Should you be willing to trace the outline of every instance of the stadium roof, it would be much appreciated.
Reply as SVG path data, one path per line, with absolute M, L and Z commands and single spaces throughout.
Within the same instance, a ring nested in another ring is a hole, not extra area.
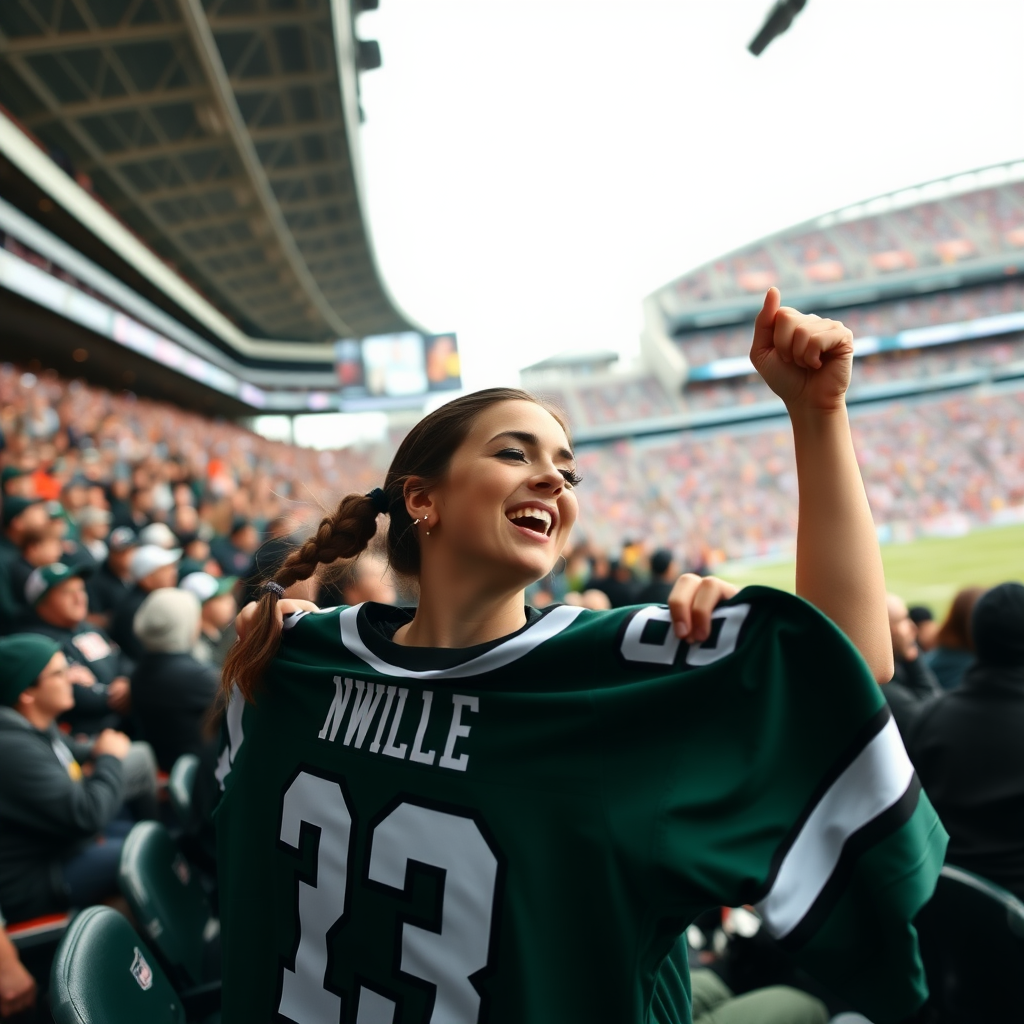
M 751 320 L 770 284 L 781 286 L 787 302 L 809 309 L 832 308 L 962 285 L 1024 273 L 1024 160 L 933 181 L 855 204 L 801 224 L 727 254 L 684 275 L 657 291 L 653 297 L 671 332 Z
M 244 353 L 253 338 L 311 342 L 409 329 L 410 324 L 389 296 L 377 269 L 361 200 L 357 66 L 374 67 L 373 49 L 355 38 L 350 0 L 5 0 L 0 6 L 0 101 L 40 140 L 63 168 L 96 194 L 149 246 L 232 322 L 216 334 Z

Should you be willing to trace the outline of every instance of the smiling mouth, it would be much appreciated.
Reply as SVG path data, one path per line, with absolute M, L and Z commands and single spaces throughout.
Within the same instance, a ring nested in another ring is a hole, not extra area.
M 529 530 L 543 536 L 549 536 L 553 525 L 551 514 L 545 510 L 529 508 L 508 512 L 506 518 L 516 526 Z

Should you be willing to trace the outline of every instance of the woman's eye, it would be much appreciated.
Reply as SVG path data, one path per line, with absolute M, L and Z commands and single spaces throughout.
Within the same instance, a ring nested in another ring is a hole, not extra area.
M 562 470 L 561 472 L 568 485 L 572 487 L 578 486 L 582 481 L 582 479 L 575 470 Z
M 497 453 L 497 457 L 501 458 L 512 459 L 519 461 L 526 461 L 526 456 L 524 451 L 520 449 L 509 448 L 501 450 Z

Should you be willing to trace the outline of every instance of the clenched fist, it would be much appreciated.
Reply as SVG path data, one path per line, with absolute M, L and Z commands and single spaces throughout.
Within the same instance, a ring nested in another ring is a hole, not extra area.
M 785 403 L 790 411 L 829 411 L 842 407 L 850 381 L 853 355 L 853 334 L 842 323 L 782 306 L 779 290 L 773 286 L 768 292 L 762 309 L 756 318 L 750 355 L 751 362 L 768 385 Z

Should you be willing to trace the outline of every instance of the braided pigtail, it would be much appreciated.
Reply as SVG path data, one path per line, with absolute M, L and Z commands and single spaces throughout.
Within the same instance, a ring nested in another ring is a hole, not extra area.
M 387 506 L 381 499 L 383 492 L 375 491 L 368 495 L 350 494 L 342 500 L 333 514 L 322 519 L 315 533 L 287 557 L 272 579 L 263 584 L 254 619 L 244 637 L 231 648 L 222 670 L 222 701 L 229 699 L 232 686 L 236 686 L 247 701 L 252 702 L 264 673 L 276 653 L 281 634 L 276 618 L 276 604 L 289 586 L 313 576 L 319 565 L 356 557 L 364 550 L 376 533 L 378 513 Z

